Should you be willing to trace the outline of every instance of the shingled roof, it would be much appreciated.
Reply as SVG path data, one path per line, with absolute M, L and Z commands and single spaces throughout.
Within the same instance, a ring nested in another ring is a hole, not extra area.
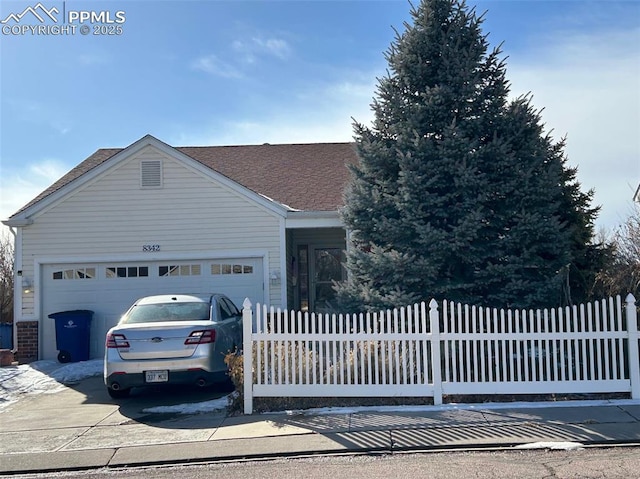
M 178 150 L 223 175 L 256 192 L 294 209 L 309 211 L 327 211 L 336 210 L 343 205 L 343 191 L 349 180 L 349 172 L 347 164 L 358 162 L 353 143 L 317 143 L 315 144 L 294 144 L 212 147 L 179 147 Z
M 347 165 L 357 163 L 357 155 L 353 143 L 314 143 L 312 144 L 272 144 L 237 146 L 178 147 L 175 149 L 213 170 L 255 192 L 296 210 L 311 211 L 333 211 L 343 205 L 343 192 L 350 178 Z M 111 158 L 124 149 L 109 148 L 98 150 L 31 201 L 16 214 L 37 203 Z

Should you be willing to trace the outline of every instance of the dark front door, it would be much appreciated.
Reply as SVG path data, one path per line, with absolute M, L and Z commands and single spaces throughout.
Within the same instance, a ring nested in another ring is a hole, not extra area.
M 311 311 L 318 312 L 330 312 L 335 306 L 335 299 L 336 293 L 334 289 L 334 282 L 341 282 L 344 278 L 344 252 L 341 248 L 331 247 L 313 247 L 310 264 L 311 268 L 311 282 L 310 286 L 311 294 Z

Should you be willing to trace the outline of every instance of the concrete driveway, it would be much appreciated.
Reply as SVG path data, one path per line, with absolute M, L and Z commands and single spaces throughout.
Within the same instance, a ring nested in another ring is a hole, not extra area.
M 101 377 L 93 377 L 53 394 L 27 395 L 19 401 L 0 414 L 0 449 L 2 453 L 49 452 L 57 450 L 69 450 L 117 447 L 132 445 L 200 440 L 211 435 L 211 427 L 215 430 L 226 416 L 226 411 L 197 415 L 147 413 L 145 409 L 160 406 L 169 406 L 187 403 L 197 403 L 225 396 L 230 391 L 212 389 L 200 390 L 192 387 L 146 388 L 134 389 L 130 397 L 123 400 L 113 400 L 108 396 Z

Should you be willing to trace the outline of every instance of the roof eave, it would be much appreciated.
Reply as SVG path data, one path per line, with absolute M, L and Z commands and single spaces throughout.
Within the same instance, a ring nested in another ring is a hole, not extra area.
M 286 216 L 285 225 L 287 229 L 312 228 L 344 228 L 344 223 L 343 223 L 338 210 L 331 210 L 327 211 L 288 211 Z
M 34 222 L 32 218 L 22 218 L 19 217 L 15 218 L 10 218 L 6 220 L 2 220 L 1 222 L 6 226 L 11 227 L 22 227 L 31 225 Z

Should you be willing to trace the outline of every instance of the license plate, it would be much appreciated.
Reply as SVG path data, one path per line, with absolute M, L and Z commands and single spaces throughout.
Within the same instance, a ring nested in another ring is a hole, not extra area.
M 168 373 L 167 369 L 162 371 L 145 371 L 145 381 L 148 383 L 168 382 Z

